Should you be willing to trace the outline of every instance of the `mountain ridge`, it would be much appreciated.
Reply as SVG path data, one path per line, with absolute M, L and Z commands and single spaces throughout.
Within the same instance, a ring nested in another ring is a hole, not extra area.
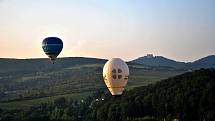
M 209 55 L 205 57 L 199 59 L 192 62 L 184 62 L 176 61 L 172 59 L 167 58 L 162 56 L 153 56 L 152 54 L 148 54 L 148 55 L 141 57 L 138 58 L 131 61 L 130 62 L 138 64 L 142 64 L 147 65 L 158 67 L 159 66 L 163 66 L 172 67 L 176 69 L 183 69 L 181 68 L 187 69 L 191 69 L 208 68 L 214 68 L 215 66 L 215 55 Z
M 9 68 L 14 69 L 13 66 L 14 64 L 18 63 L 22 65 L 23 67 L 27 67 L 29 65 L 35 65 L 35 68 L 39 68 L 50 67 L 51 69 L 59 67 L 74 66 L 74 65 L 87 64 L 94 64 L 98 63 L 103 64 L 108 60 L 105 59 L 89 57 L 62 57 L 57 59 L 54 65 L 53 66 L 50 62 L 49 64 L 49 59 L 45 58 L 29 58 L 25 59 L 7 58 L 0 58 L 0 66 L 3 68 Z M 154 67 L 169 67 L 174 69 L 178 69 L 193 70 L 203 68 L 215 68 L 215 55 L 209 55 L 205 57 L 201 58 L 191 62 L 187 62 L 177 61 L 173 59 L 168 58 L 163 56 L 155 56 L 151 54 L 148 54 L 148 55 L 129 61 L 126 62 L 129 63 L 140 64 L 142 65 Z M 16 68 L 15 71 L 17 68 L 16 66 Z

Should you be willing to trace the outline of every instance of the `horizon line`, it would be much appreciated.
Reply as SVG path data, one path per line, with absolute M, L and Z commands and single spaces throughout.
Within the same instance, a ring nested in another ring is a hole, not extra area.
M 215 54 L 211 54 L 204 56 L 201 57 L 193 60 L 191 61 L 178 61 L 174 59 L 164 56 L 160 55 L 156 55 L 152 54 L 154 58 L 155 57 L 160 57 L 158 56 L 163 57 L 164 57 L 164 58 L 172 60 L 178 62 L 182 62 L 187 63 L 194 62 L 200 59 L 211 56 L 215 56 Z M 22 60 L 28 60 L 33 59 L 31 60 L 36 59 L 50 59 L 47 57 L 37 57 L 23 58 L 9 57 L 0 57 L 0 59 L 7 59 Z M 66 56 L 62 57 L 63 56 L 59 57 L 56 59 L 69 58 L 86 58 L 99 59 L 108 60 L 110 59 L 99 57 L 85 56 Z M 137 57 L 134 59 L 125 60 L 127 61 L 125 62 L 129 62 L 137 59 L 143 57 L 147 56 L 149 54 L 145 54 L 147 55 Z

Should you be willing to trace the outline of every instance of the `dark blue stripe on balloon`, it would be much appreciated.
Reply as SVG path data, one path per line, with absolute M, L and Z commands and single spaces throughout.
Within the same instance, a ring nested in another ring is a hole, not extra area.
M 48 37 L 44 39 L 42 43 L 43 44 L 62 44 L 63 46 L 63 43 L 61 39 L 56 37 Z

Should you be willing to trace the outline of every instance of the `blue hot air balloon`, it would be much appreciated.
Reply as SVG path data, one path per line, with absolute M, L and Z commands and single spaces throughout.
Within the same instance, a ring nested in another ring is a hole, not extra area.
M 48 37 L 44 39 L 42 43 L 42 46 L 43 50 L 45 53 L 50 59 L 54 64 L 54 61 L 60 53 L 62 51 L 63 47 L 63 43 L 61 39 L 57 37 Z

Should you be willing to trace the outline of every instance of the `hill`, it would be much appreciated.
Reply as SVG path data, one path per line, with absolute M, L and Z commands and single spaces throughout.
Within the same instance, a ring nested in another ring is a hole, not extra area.
M 141 57 L 132 61 L 134 63 L 143 64 L 151 66 L 162 66 L 166 67 L 181 68 L 183 67 L 187 64 L 183 62 L 178 62 L 164 57 L 162 56 L 154 56 L 150 54 L 146 55 L 148 56 Z
M 207 68 L 215 68 L 215 55 L 212 55 L 205 57 L 195 61 L 194 62 L 189 64 L 190 65 L 188 65 L 185 67 L 191 69 L 195 70 L 193 69 Z
M 8 73 L 15 74 L 25 74 L 39 72 L 49 72 L 57 70 L 64 68 L 76 66 L 82 65 L 95 64 L 103 64 L 107 61 L 103 59 L 92 58 L 76 57 L 68 57 L 66 58 L 58 58 L 55 63 L 56 64 L 51 64 L 48 59 L 42 58 L 44 59 L 12 59 L 0 58 L 0 76 L 6 76 L 4 75 Z
M 142 64 L 150 66 L 159 67 L 170 67 L 175 69 L 188 70 L 196 70 L 202 68 L 215 68 L 215 55 L 211 55 L 200 59 L 193 62 L 189 62 L 185 63 L 186 62 L 180 62 L 170 59 L 166 58 L 162 56 L 153 56 L 152 54 L 148 54 L 147 56 L 140 57 L 130 62 L 133 63 Z
M 78 102 L 72 99 L 60 98 L 55 99 L 53 102 L 49 102 L 43 103 L 38 106 L 34 106 L 29 109 L 25 110 L 0 110 L 0 119 L 10 121 L 14 120 L 25 121 L 31 121 L 35 120 L 46 121 L 112 121 L 164 121 L 162 120 L 171 121 L 175 119 L 182 121 L 210 121 L 214 120 L 215 110 L 215 97 L 214 93 L 215 89 L 215 69 L 203 69 L 192 72 L 188 72 L 184 74 L 160 81 L 155 84 L 153 84 L 146 86 L 138 87 L 126 92 L 120 97 L 113 97 L 108 93 L 101 91 L 95 93 L 84 100 Z
M 75 57 L 73 58 L 60 58 L 54 63 L 56 64 L 52 64 L 46 59 L 0 59 L 0 67 L 1 65 L 0 72 L 0 94 L 1 96 L 0 101 L 20 100 L 36 98 L 53 96 L 58 95 L 72 93 L 78 93 L 81 87 L 83 93 L 93 89 L 90 88 L 97 88 L 97 84 L 100 86 L 103 83 L 96 83 L 94 86 L 88 86 L 94 84 L 93 82 L 101 78 L 98 76 L 96 72 L 102 70 L 101 66 L 107 61 L 102 59 L 90 58 Z M 90 79 L 92 81 L 85 83 L 86 79 Z
M 106 61 L 102 59 L 90 58 L 75 57 L 73 58 L 60 58 L 54 63 L 56 64 L 52 64 L 46 59 L 0 59 L 0 97 L 0 107 L 9 109 L 12 108 L 27 108 L 33 105 L 43 102 L 51 101 L 57 98 L 66 96 L 81 100 L 95 92 L 99 90 L 107 90 L 102 77 L 102 70 L 103 66 Z M 163 79 L 176 75 L 183 73 L 183 71 L 176 70 L 172 70 L 168 68 L 156 68 L 148 66 L 138 64 L 128 63 L 130 70 L 131 75 L 128 84 L 127 89 L 131 89 L 135 87 L 140 86 L 151 84 Z
M 180 121 L 200 121 L 204 120 L 206 121 L 210 121 L 214 120 L 215 110 L 215 69 L 202 69 L 193 72 L 189 72 L 178 76 L 161 81 L 153 85 L 145 86 L 136 88 L 128 92 L 121 97 L 117 98 L 111 98 L 110 96 L 106 96 L 105 101 L 96 103 L 95 107 L 92 111 L 91 118 L 95 119 L 98 121 L 110 121 L 108 120 L 117 121 L 134 121 L 145 121 L 149 118 L 155 120 L 164 120 L 162 119 L 170 120 L 177 119 Z

